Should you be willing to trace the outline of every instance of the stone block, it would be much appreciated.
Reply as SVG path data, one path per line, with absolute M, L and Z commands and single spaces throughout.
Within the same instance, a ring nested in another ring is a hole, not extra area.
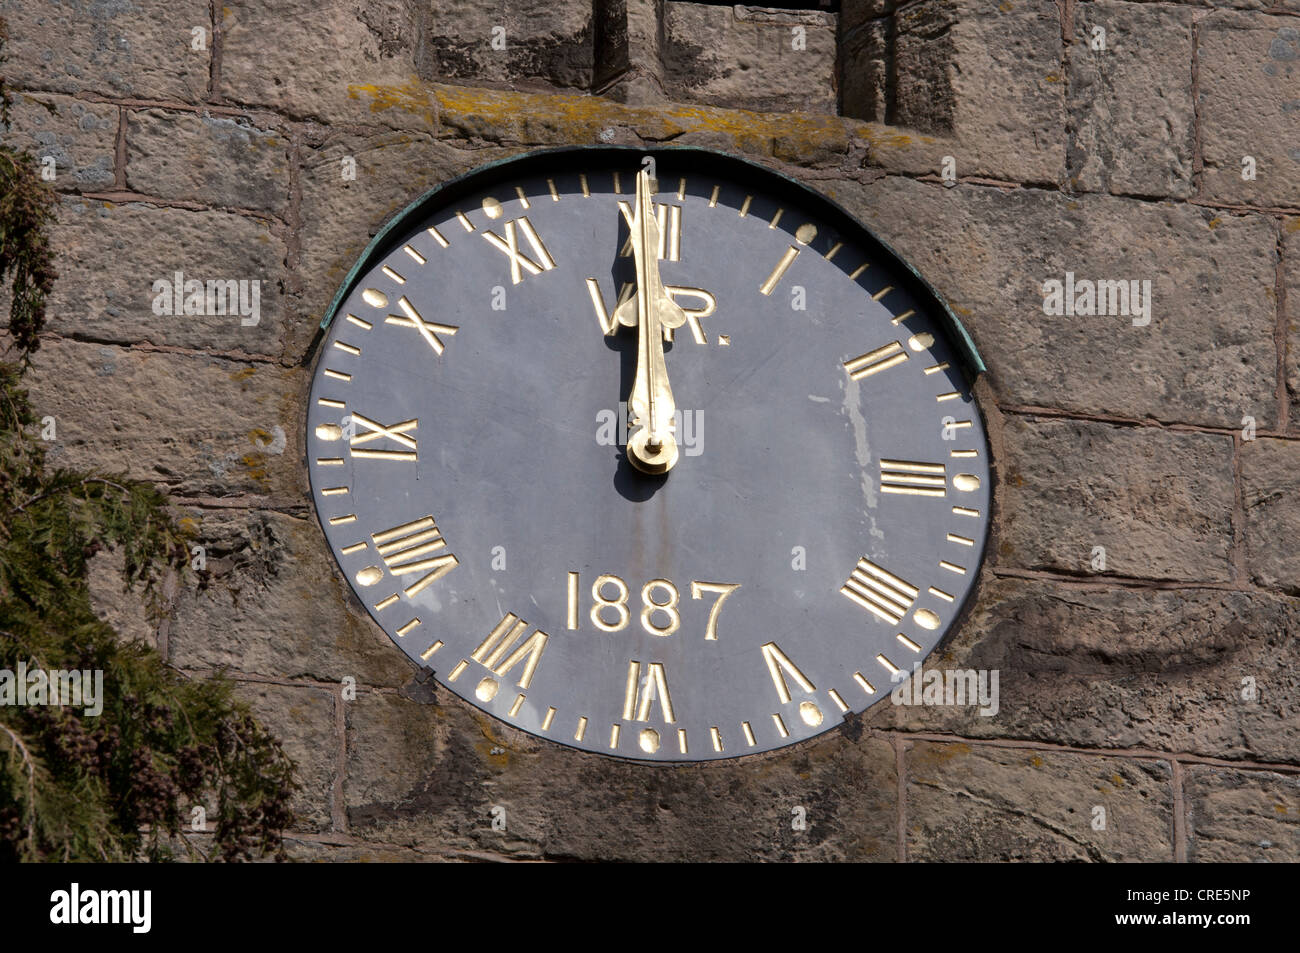
M 223 45 L 220 82 L 215 92 L 222 101 L 269 107 L 297 119 L 368 124 L 432 131 L 437 125 L 437 106 L 420 91 L 417 60 L 422 43 L 419 5 L 400 0 L 232 0 L 219 6 Z
M 1170 767 L 1164 762 L 963 744 L 915 742 L 906 756 L 907 784 L 907 856 L 912 861 L 1157 862 L 1173 860 L 1173 805 Z M 1094 818 L 1104 819 L 1104 829 L 1094 829 Z
M 1096 546 L 1104 548 L 1105 574 L 1140 578 L 1224 582 L 1232 580 L 1231 556 L 1234 496 L 1232 439 L 1228 436 L 1114 426 L 1094 421 L 1006 417 L 1003 456 L 996 461 L 1001 493 L 997 566 L 1093 575 Z
M 301 505 L 306 493 L 297 393 L 305 384 L 304 371 L 206 356 L 124 348 L 65 340 L 44 341 L 25 380 L 36 414 L 56 417 L 58 438 L 46 448 L 50 466 L 117 472 L 162 485 L 172 495 L 227 496 L 243 495 Z
M 96 616 L 113 628 L 121 640 L 140 643 L 157 649 L 156 626 L 149 619 L 139 586 L 127 591 L 123 577 L 124 553 L 119 549 L 100 551 L 89 560 L 87 580 L 93 610 Z
M 368 686 L 400 686 L 413 675 L 413 667 L 382 631 L 372 623 L 339 574 L 314 516 L 294 517 L 271 511 L 187 510 L 196 532 L 196 544 L 205 546 L 207 569 L 192 576 L 177 596 L 175 618 L 170 628 L 170 660 L 181 669 L 224 670 L 278 678 L 307 678 L 338 683 L 346 676 L 354 677 L 360 690 Z
M 1242 496 L 1245 509 L 1245 547 L 1247 568 L 1254 583 L 1269 588 L 1280 589 L 1292 595 L 1300 595 L 1300 497 L 1300 442 L 1271 439 L 1258 439 L 1241 443 L 1241 470 Z
M 998 713 L 986 718 L 975 706 L 894 704 L 889 700 L 870 710 L 863 723 L 873 727 L 949 733 L 969 738 L 1016 739 L 1103 749 L 1143 749 L 1218 758 L 1300 764 L 1300 726 L 1292 714 L 1300 705 L 1300 651 L 1293 634 L 1300 629 L 1300 599 L 1265 594 L 1206 589 L 1107 588 L 1094 583 L 998 578 L 986 569 L 975 603 L 955 635 L 926 662 L 926 669 L 998 672 Z M 900 687 L 900 701 L 910 700 L 910 683 Z
M 0 0 L 0 16 L 8 22 L 10 38 L 5 45 L 5 78 L 10 85 L 29 89 L 198 103 L 207 92 L 212 41 L 212 22 L 208 0 L 136 0 L 130 3 L 95 0 Z M 204 50 L 193 50 L 193 28 L 205 30 Z
M 434 76 L 440 80 L 458 80 L 540 84 L 588 89 L 593 81 L 593 3 L 580 0 L 519 0 L 496 7 L 469 0 L 444 0 L 431 6 L 427 25 L 428 49 Z
M 782 11 L 740 6 L 732 7 L 667 2 L 663 23 L 665 91 L 672 100 L 762 111 L 834 114 L 837 106 L 835 89 L 836 21 L 832 14 L 810 11 Z
M 279 356 L 286 252 L 283 240 L 266 220 L 226 212 L 163 207 L 135 202 L 124 204 L 69 196 L 60 203 L 53 239 L 58 275 L 49 302 L 47 329 L 61 335 L 122 344 L 142 343 L 271 356 Z M 202 307 L 203 314 L 176 314 L 177 272 L 182 290 L 191 279 L 202 282 L 203 294 L 181 297 L 181 309 Z M 208 282 L 220 293 L 208 295 Z
M 1214 863 L 1297 862 L 1300 858 L 1300 777 L 1256 770 L 1244 771 L 1205 765 L 1187 765 L 1184 769 L 1184 798 L 1189 861 Z
M 40 165 L 46 157 L 54 157 L 56 179 L 50 184 L 57 189 L 77 189 L 87 191 L 104 191 L 114 187 L 119 109 L 114 105 L 79 100 L 69 96 L 47 93 L 16 93 L 12 94 L 11 123 L 8 129 L 0 125 L 0 143 L 15 149 L 28 151 Z
M 1282 223 L 1283 245 L 1282 274 L 1283 314 L 1285 320 L 1282 329 L 1287 345 L 1284 374 L 1286 378 L 1289 401 L 1289 427 L 1292 432 L 1300 432 L 1300 216 L 1283 219 Z
M 1069 64 L 1069 107 L 1071 134 L 1068 150 L 1068 175 L 1071 189 L 1136 195 L 1186 198 L 1191 195 L 1195 121 L 1192 88 L 1192 11 L 1188 8 L 1103 1 L 1077 4 L 1073 11 L 1074 35 Z M 1092 48 L 1104 40 L 1104 49 Z
M 896 855 L 896 757 L 888 742 L 854 732 L 837 732 L 775 757 L 668 768 L 602 758 L 537 740 L 491 720 L 444 691 L 429 689 L 424 698 L 371 694 L 348 708 L 349 770 L 347 784 L 350 832 L 355 837 L 406 847 L 434 844 L 448 850 L 491 852 L 505 857 L 565 860 L 685 861 L 690 860 L 893 860 Z M 492 807 L 504 808 L 505 831 L 492 830 Z M 804 807 L 805 830 L 793 829 L 794 807 Z
M 1199 23 L 1198 55 L 1203 167 L 1201 186 L 1203 197 L 1218 202 L 1267 206 L 1300 206 L 1300 25 L 1295 18 L 1226 12 L 1213 13 Z M 1242 180 L 1244 156 L 1254 158 L 1254 181 Z
M 889 79 L 890 69 L 890 22 L 887 18 L 865 19 L 856 28 L 850 29 L 844 24 L 842 13 L 840 37 L 840 70 L 841 108 L 844 115 L 859 119 L 883 123 L 888 121 L 891 98 Z
M 995 9 L 974 0 L 922 0 L 896 11 L 893 59 L 896 82 L 893 122 L 901 126 L 938 134 L 950 134 L 958 141 L 954 156 L 958 175 L 990 177 L 1025 183 L 1058 183 L 1064 175 L 1066 113 L 1059 14 L 1055 4 L 1002 4 Z
M 236 696 L 247 703 L 261 724 L 275 736 L 296 766 L 295 779 L 300 786 L 290 801 L 290 807 L 295 815 L 294 831 L 322 831 L 330 828 L 334 780 L 338 770 L 339 742 L 335 726 L 334 699 L 327 690 L 305 686 L 288 686 L 241 680 L 237 685 Z
M 161 198 L 185 200 L 213 206 L 283 213 L 289 199 L 289 143 L 287 137 L 275 130 L 261 129 L 242 118 L 154 109 L 129 112 L 127 132 L 127 182 L 129 190 Z

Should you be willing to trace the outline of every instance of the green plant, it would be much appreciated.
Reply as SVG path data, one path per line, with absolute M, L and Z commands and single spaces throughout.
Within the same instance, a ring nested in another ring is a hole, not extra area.
M 25 361 L 39 347 L 38 334 L 44 319 L 46 299 L 55 278 L 49 241 L 49 227 L 53 220 L 54 196 L 37 177 L 30 155 L 0 146 L 0 283 L 7 282 L 11 293 L 9 330 L 16 348 Z M 0 124 L 9 129 L 11 99 L 0 76 Z M 0 18 L 0 51 L 7 40 L 7 25 Z
M 11 287 L 9 362 L 0 362 L 0 672 L 20 669 L 103 672 L 102 712 L 97 715 L 69 706 L 0 704 L 0 860 L 98 860 L 171 859 L 182 849 L 195 858 L 232 860 L 283 854 L 281 833 L 292 821 L 293 764 L 276 741 L 233 696 L 227 679 L 190 679 L 168 666 L 152 647 L 123 640 L 94 614 L 88 580 L 89 559 L 104 549 L 122 554 L 124 587 L 140 591 L 155 621 L 164 613 L 163 582 L 182 578 L 188 569 L 188 540 L 169 514 L 167 497 L 152 486 L 117 475 L 49 469 L 21 377 L 37 347 L 54 274 L 48 233 L 56 208 L 53 193 L 37 176 L 32 156 L 0 145 L 0 280 Z M 211 849 L 190 835 L 191 808 L 204 805 L 213 810 Z M 0 78 L 0 121 L 8 125 L 10 101 Z M 7 35 L 0 19 L 0 51 Z

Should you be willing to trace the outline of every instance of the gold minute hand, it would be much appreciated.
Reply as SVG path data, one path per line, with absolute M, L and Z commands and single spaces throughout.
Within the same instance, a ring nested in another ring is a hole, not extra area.
M 651 199 L 651 182 L 648 170 L 643 168 L 637 175 L 636 204 L 629 230 L 636 271 L 636 297 L 615 315 L 620 323 L 629 324 L 634 320 L 638 328 L 638 362 L 636 378 L 629 403 L 639 429 L 628 441 L 628 454 L 633 465 L 644 472 L 661 475 L 671 469 L 678 459 L 677 443 L 672 432 L 675 407 L 667 372 L 663 348 L 664 328 L 676 328 L 685 323 L 686 315 L 664 290 L 658 267 L 659 230 Z

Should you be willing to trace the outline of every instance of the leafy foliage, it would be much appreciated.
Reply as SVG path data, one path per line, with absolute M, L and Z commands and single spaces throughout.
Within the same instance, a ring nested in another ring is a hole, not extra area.
M 0 146 L 0 278 L 12 281 L 9 332 L 19 360 L 0 364 L 0 669 L 102 671 L 102 713 L 86 714 L 84 707 L 0 704 L 0 860 L 115 860 L 172 858 L 180 845 L 195 858 L 233 860 L 283 854 L 281 833 L 292 821 L 293 765 L 276 740 L 256 722 L 225 679 L 190 680 L 168 666 L 151 646 L 121 640 L 93 611 L 88 578 L 89 560 L 103 549 L 122 554 L 124 587 L 140 591 L 156 621 L 167 609 L 164 591 L 187 573 L 188 541 L 169 515 L 166 496 L 152 486 L 118 476 L 47 468 L 35 418 L 19 381 L 37 346 L 53 274 L 47 231 L 53 216 L 53 196 L 34 173 L 31 156 Z M 214 846 L 206 851 L 190 834 L 191 807 L 207 805 Z M 0 79 L 0 120 L 7 122 L 9 101 Z M 0 49 L 6 34 L 0 19 Z
M 25 361 L 39 346 L 38 335 L 45 316 L 46 299 L 56 275 L 53 267 L 48 228 L 53 220 L 54 195 L 40 180 L 30 155 L 0 145 L 0 286 L 8 281 L 11 294 L 10 333 L 18 350 Z M 0 77 L 0 124 L 9 128 L 11 99 Z M 7 38 L 7 26 L 0 18 L 0 51 Z

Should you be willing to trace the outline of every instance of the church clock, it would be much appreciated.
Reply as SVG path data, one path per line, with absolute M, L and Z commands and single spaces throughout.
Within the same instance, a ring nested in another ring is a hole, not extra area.
M 808 739 L 883 699 L 956 625 L 979 571 L 990 517 L 989 444 L 969 383 L 983 366 L 948 308 L 910 268 L 839 207 L 790 179 L 735 158 L 694 149 L 635 150 L 606 147 L 539 152 L 486 167 L 430 192 L 384 228 L 340 290 L 325 321 L 307 418 L 307 459 L 315 508 L 339 566 L 366 609 L 403 652 L 469 703 L 526 732 L 583 750 L 644 761 L 699 761 L 744 756 Z

